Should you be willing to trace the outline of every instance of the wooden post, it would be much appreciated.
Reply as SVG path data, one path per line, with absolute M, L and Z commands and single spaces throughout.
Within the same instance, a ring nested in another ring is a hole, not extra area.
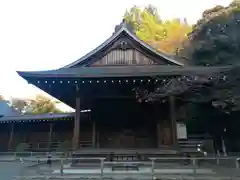
M 97 148 L 101 147 L 100 146 L 99 137 L 99 132 L 97 132 Z
M 172 141 L 173 145 L 176 145 L 177 143 L 177 138 L 176 134 L 177 136 L 176 129 L 176 116 L 175 101 L 175 97 L 171 95 L 169 98 L 169 102 L 170 114 L 171 123 L 172 135 Z
M 78 96 L 76 99 L 75 112 L 74 127 L 73 143 L 73 147 L 76 148 L 78 148 L 79 144 L 80 127 L 80 99 Z
M 53 125 L 51 122 L 49 125 L 49 131 L 48 142 L 51 142 L 52 141 L 52 137 Z
M 49 128 L 48 141 L 48 148 L 50 148 L 52 139 L 52 138 L 53 124 L 51 123 L 49 124 Z
M 63 176 L 64 174 L 64 168 L 63 163 L 63 159 L 61 159 L 60 170 L 60 176 Z
M 93 124 L 92 131 L 92 147 L 95 147 L 96 145 L 96 124 L 94 121 L 93 123 L 92 126 Z
M 158 121 L 157 126 L 157 147 L 160 148 L 161 146 L 161 142 L 160 129 L 160 125 Z
M 8 149 L 12 148 L 11 147 L 12 141 L 14 134 L 14 124 L 11 124 L 11 130 L 9 139 L 8 144 Z

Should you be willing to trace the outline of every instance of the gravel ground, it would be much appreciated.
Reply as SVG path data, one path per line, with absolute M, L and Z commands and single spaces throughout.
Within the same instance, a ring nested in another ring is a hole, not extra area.
M 14 178 L 12 177 L 19 176 L 21 174 L 22 168 L 23 167 L 20 162 L 0 162 L 0 174 L 1 180 L 11 180 Z

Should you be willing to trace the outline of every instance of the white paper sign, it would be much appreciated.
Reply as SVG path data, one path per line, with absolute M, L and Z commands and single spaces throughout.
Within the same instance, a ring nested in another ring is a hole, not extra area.
M 187 129 L 185 124 L 183 123 L 177 123 L 177 138 L 180 139 L 187 139 Z

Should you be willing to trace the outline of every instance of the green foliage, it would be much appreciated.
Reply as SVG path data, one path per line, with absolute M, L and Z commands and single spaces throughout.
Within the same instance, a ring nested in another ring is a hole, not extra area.
M 240 2 L 238 1 L 233 1 L 229 6 L 225 7 L 221 6 L 217 6 L 211 9 L 203 11 L 202 17 L 193 28 L 193 31 L 189 35 L 189 41 L 185 45 L 183 49 L 180 54 L 190 60 L 191 60 L 192 64 L 201 65 L 230 65 L 234 64 L 239 63 L 239 59 L 240 53 L 239 49 L 240 47 L 240 34 L 238 33 L 240 26 L 240 10 L 239 12 Z
M 174 19 L 163 22 L 157 10 L 154 6 L 150 5 L 142 9 L 135 6 L 125 13 L 124 18 L 126 22 L 132 26 L 136 34 L 139 38 L 155 48 L 160 51 L 171 54 L 176 54 L 181 47 L 183 42 L 187 39 L 187 34 L 191 31 L 191 27 L 186 20 L 183 22 L 178 19 Z
M 201 19 L 197 23 L 194 27 L 192 32 L 189 36 L 189 40 L 183 49 L 180 54 L 188 58 L 192 64 L 199 65 L 206 65 L 210 66 L 217 65 L 235 65 L 240 63 L 239 59 L 240 55 L 240 36 L 239 32 L 240 26 L 240 13 L 239 9 L 240 5 L 240 1 L 234 0 L 229 6 L 225 7 L 221 6 L 217 6 L 211 9 L 204 11 Z M 220 107 L 223 111 L 228 113 L 232 111 L 237 111 L 240 107 L 240 87 L 238 81 L 240 76 L 239 71 L 239 66 L 235 66 L 237 67 L 233 69 L 226 74 L 226 81 L 217 84 L 213 90 L 212 96 L 213 95 L 212 99 L 215 99 L 213 105 L 218 108 Z

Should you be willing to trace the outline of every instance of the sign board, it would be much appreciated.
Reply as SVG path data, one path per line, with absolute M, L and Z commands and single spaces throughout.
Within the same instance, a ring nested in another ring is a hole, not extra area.
M 177 123 L 177 139 L 187 139 L 187 129 L 185 124 L 183 123 Z

